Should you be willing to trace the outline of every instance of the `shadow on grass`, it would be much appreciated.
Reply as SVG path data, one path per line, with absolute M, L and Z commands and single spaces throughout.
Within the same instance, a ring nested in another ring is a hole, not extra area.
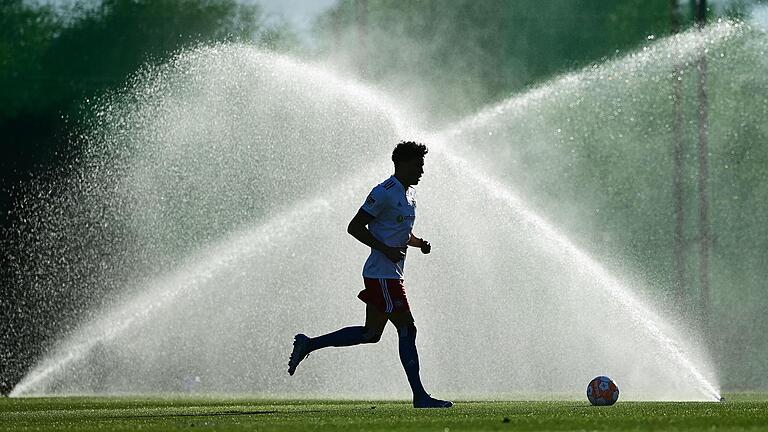
M 184 417 L 204 417 L 227 416 L 267 415 L 280 413 L 273 410 L 269 411 L 247 411 L 233 410 L 231 411 L 214 412 L 204 413 L 180 413 L 170 414 L 166 413 L 148 414 L 127 415 L 117 416 L 104 416 L 104 418 L 117 419 L 153 418 Z

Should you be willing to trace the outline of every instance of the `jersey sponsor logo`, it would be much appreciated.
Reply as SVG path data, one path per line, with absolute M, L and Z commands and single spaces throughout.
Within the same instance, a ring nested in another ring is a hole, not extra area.
M 400 223 L 407 219 L 411 219 L 415 220 L 415 215 L 397 215 L 396 219 L 398 223 Z
M 366 200 L 365 203 L 366 206 L 371 207 L 375 204 L 376 201 L 375 200 L 371 195 L 369 195 Z

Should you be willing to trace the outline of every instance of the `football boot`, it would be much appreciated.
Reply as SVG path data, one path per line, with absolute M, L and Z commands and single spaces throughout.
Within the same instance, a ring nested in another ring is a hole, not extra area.
M 288 371 L 289 375 L 293 375 L 299 363 L 309 355 L 309 344 L 310 338 L 303 334 L 297 334 L 294 339 L 292 352 L 291 352 L 288 365 Z
M 414 408 L 449 408 L 453 406 L 453 404 L 451 401 L 441 400 L 433 398 L 428 394 L 418 398 L 414 398 L 413 403 Z

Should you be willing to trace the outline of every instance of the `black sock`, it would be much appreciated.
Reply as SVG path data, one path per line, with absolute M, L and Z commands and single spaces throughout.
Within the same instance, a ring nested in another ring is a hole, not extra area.
M 310 338 L 309 346 L 311 351 L 331 346 L 339 347 L 356 345 L 364 342 L 365 327 L 359 326 L 354 326 L 352 327 L 346 327 L 331 333 L 314 338 Z
M 398 329 L 399 341 L 399 353 L 401 362 L 404 369 L 413 393 L 414 398 L 420 398 L 427 394 L 422 384 L 420 377 L 420 372 L 418 355 L 415 342 L 416 338 L 416 330 L 415 326 L 407 326 Z

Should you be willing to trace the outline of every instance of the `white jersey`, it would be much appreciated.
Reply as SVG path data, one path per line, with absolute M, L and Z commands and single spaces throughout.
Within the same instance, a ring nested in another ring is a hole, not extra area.
M 368 225 L 368 229 L 375 238 L 390 247 L 407 248 L 407 243 L 410 237 L 415 220 L 415 214 L 416 204 L 413 189 L 409 188 L 407 191 L 394 175 L 375 187 L 371 191 L 361 209 L 375 218 Z M 372 248 L 371 253 L 365 263 L 363 270 L 363 277 L 372 278 L 403 279 L 404 259 L 396 263 L 392 262 L 381 252 Z

